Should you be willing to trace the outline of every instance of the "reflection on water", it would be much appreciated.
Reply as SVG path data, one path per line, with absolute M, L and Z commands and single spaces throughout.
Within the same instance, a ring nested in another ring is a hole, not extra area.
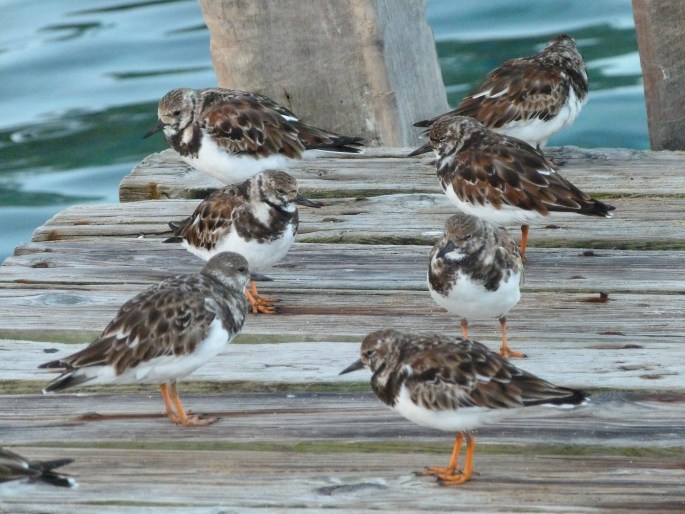
M 30 241 L 31 232 L 53 214 L 76 202 L 117 202 L 119 181 L 142 157 L 167 147 L 161 137 L 142 140 L 141 136 L 155 123 L 157 99 L 174 87 L 208 87 L 216 84 L 209 54 L 209 37 L 196 0 L 57 0 L 40 3 L 41 16 L 36 16 L 36 4 L 25 0 L 1 0 L 4 20 L 11 20 L 0 33 L 0 65 L 3 70 L 0 128 L 0 221 L 3 226 L 0 259 L 10 254 L 17 243 Z M 648 147 L 639 62 L 629 0 L 548 0 L 539 3 L 526 0 L 491 0 L 477 3 L 448 0 L 429 0 L 427 15 L 434 32 L 450 105 L 455 105 L 490 70 L 509 58 L 527 55 L 540 49 L 551 36 L 566 32 L 575 37 L 586 60 L 590 79 L 590 99 L 574 126 L 552 139 L 549 144 L 572 144 L 591 147 L 611 146 Z

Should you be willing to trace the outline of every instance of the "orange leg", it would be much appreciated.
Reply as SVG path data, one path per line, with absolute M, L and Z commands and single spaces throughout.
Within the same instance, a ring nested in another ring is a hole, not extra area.
M 452 454 L 449 463 L 447 467 L 426 467 L 423 471 L 414 473 L 418 476 L 437 476 L 454 475 L 457 470 L 458 458 L 461 448 L 463 440 L 463 433 L 459 432 L 456 435 Z
M 464 470 L 459 473 L 436 474 L 441 485 L 456 485 L 464 483 L 470 480 L 473 473 L 473 457 L 475 449 L 475 438 L 470 434 L 466 432 L 467 448 Z
M 520 252 L 521 258 L 525 263 L 525 255 L 527 246 L 527 242 L 529 230 L 529 226 L 527 225 L 522 225 L 521 228 L 521 237 Z
M 502 316 L 499 320 L 500 321 L 502 338 L 502 345 L 498 353 L 503 357 L 508 358 L 524 358 L 528 356 L 520 352 L 517 352 L 510 349 L 507 342 L 506 329 L 506 317 Z
M 277 310 L 272 304 L 278 301 L 278 300 L 273 299 L 260 296 L 257 291 L 255 281 L 251 279 L 250 283 L 250 287 L 245 289 L 245 293 L 251 305 L 254 314 L 262 313 L 265 314 L 276 314 Z
M 461 321 L 461 325 L 462 335 L 464 339 L 468 339 L 468 323 L 467 319 L 463 318 Z
M 159 385 L 166 409 L 166 416 L 173 420 L 177 417 L 175 412 L 172 406 L 172 403 L 169 394 L 167 384 L 163 383 Z
M 173 418 L 170 416 L 171 419 L 178 424 L 185 426 L 206 426 L 218 421 L 219 418 L 202 418 L 198 415 L 189 415 L 185 412 L 176 388 L 176 384 L 174 381 L 169 388 L 169 393 L 171 400 L 175 406 L 177 414 Z

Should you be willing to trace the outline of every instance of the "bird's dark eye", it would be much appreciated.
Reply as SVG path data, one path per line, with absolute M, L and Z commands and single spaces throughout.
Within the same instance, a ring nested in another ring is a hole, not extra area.
M 367 357 L 371 357 L 375 352 L 374 350 L 370 349 L 365 352 L 365 354 Z
M 239 272 L 243 273 L 247 271 L 247 267 L 245 265 L 241 265 L 238 269 Z
M 466 240 L 470 240 L 472 238 L 472 234 L 468 234 L 462 239 Z
M 280 188 L 276 190 L 277 193 L 281 195 L 285 195 L 286 193 L 286 191 L 284 189 L 280 189 Z
M 179 116 L 181 113 L 181 111 L 179 110 L 177 110 L 172 113 L 173 116 Z

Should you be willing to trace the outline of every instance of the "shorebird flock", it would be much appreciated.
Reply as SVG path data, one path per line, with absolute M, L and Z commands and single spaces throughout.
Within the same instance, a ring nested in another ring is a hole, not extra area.
M 509 359 L 526 357 L 508 346 L 505 315 L 519 302 L 529 224 L 553 218 L 582 215 L 608 219 L 614 207 L 592 198 L 557 172 L 557 165 L 543 153 L 548 138 L 573 123 L 587 100 L 588 84 L 584 62 L 572 38 L 562 34 L 533 56 L 509 60 L 496 69 L 452 111 L 414 124 L 425 129 L 429 141 L 410 155 L 434 151 L 437 178 L 456 214 L 435 224 L 444 224 L 444 235 L 427 255 L 427 297 L 460 319 L 461 335 L 401 332 L 385 326 L 363 338 L 359 357 L 340 374 L 367 368 L 372 373 L 371 386 L 380 401 L 416 424 L 456 434 L 448 466 L 427 468 L 417 474 L 434 477 L 444 485 L 462 484 L 472 479 L 475 442 L 472 429 L 533 406 L 575 407 L 587 402 L 585 392 L 553 384 L 519 368 Z M 295 239 L 299 218 L 297 205 L 318 208 L 323 205 L 299 195 L 297 181 L 283 169 L 291 162 L 330 152 L 360 153 L 364 142 L 360 138 L 343 136 L 301 122 L 295 113 L 264 96 L 250 92 L 215 88 L 171 90 L 159 101 L 158 122 L 145 136 L 161 132 L 170 146 L 187 164 L 227 184 L 204 200 L 184 221 L 169 220 L 174 235 L 163 243 L 180 245 L 207 262 L 197 274 L 170 278 L 143 291 L 124 304 L 98 338 L 78 352 L 40 365 L 61 373 L 44 388 L 45 394 L 85 385 L 148 383 L 159 384 L 168 419 L 187 428 L 215 423 L 215 418 L 186 413 L 177 390 L 177 381 L 215 358 L 242 329 L 249 310 L 260 315 L 277 315 L 275 300 L 258 295 L 255 282 L 267 278 L 256 274 L 283 260 Z M 41 482 L 71 487 L 76 481 L 52 470 L 70 461 L 32 462 L 4 449 L 0 456 L 0 483 Z M 496 352 L 469 337 L 469 319 L 499 319 L 502 345 Z M 522 238 L 519 246 L 504 225 L 521 225 Z M 457 465 L 464 442 L 467 450 L 463 466 Z

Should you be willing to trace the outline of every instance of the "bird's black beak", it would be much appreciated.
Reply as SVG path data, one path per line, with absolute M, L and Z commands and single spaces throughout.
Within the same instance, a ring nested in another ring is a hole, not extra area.
M 166 125 L 162 120 L 158 120 L 157 124 L 152 128 L 145 133 L 143 137 L 143 139 L 147 138 L 156 133 L 162 130 L 163 130 Z
M 360 359 L 356 361 L 339 373 L 339 375 L 347 374 L 348 373 L 359 370 L 364 368 L 364 365 L 361 359 Z
M 323 203 L 310 200 L 304 197 L 298 193 L 296 196 L 295 201 L 298 205 L 302 205 L 315 208 L 319 208 L 325 205 Z
M 273 281 L 273 279 L 265 275 L 264 275 L 257 273 L 251 272 L 250 275 L 251 280 L 257 281 L 260 282 L 269 282 Z
M 448 241 L 438 252 L 436 256 L 438 258 L 442 258 L 447 254 L 457 249 L 455 245 L 452 241 Z
M 433 149 L 432 145 L 430 141 L 428 141 L 423 145 L 406 156 L 408 157 L 412 157 L 416 156 L 432 151 Z

